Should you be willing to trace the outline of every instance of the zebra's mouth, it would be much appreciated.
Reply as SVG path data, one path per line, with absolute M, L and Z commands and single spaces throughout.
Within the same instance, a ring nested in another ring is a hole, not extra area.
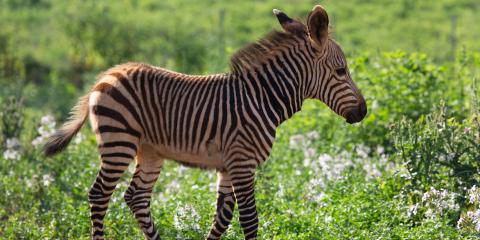
M 367 109 L 366 104 L 363 100 L 359 105 L 360 106 L 351 109 L 345 114 L 346 122 L 350 124 L 358 123 L 359 122 L 363 120 L 367 113 Z

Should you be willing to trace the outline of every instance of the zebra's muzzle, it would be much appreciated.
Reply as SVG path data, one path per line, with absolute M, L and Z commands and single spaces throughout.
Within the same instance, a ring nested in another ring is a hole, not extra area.
M 346 120 L 347 123 L 351 124 L 359 122 L 363 120 L 367 113 L 367 107 L 365 101 L 361 101 L 358 107 L 352 108 L 347 112 L 345 116 Z

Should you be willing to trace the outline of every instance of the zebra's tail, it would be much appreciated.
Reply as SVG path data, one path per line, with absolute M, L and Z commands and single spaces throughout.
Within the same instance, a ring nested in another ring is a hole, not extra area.
M 79 100 L 75 106 L 72 110 L 71 115 L 68 121 L 49 138 L 47 142 L 44 146 L 44 152 L 45 156 L 52 156 L 59 153 L 65 149 L 71 140 L 79 131 L 88 117 L 88 110 L 89 94 L 87 94 L 79 99 Z

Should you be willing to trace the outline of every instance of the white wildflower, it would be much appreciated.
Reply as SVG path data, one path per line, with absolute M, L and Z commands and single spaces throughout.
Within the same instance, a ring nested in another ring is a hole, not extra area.
M 18 160 L 21 158 L 21 154 L 19 150 L 20 146 L 20 142 L 18 138 L 14 137 L 15 138 L 10 138 L 6 139 L 6 149 L 3 153 L 3 158 L 7 160 Z
M 40 121 L 41 125 L 37 130 L 39 136 L 35 138 L 32 142 L 33 147 L 37 147 L 44 143 L 47 139 L 55 133 L 55 127 L 56 123 L 52 115 L 46 115 L 42 117 Z
M 372 110 L 378 109 L 379 108 L 379 104 L 377 100 L 375 100 L 373 101 L 371 106 Z
M 323 173 L 327 180 L 335 180 L 341 178 L 343 171 L 347 168 L 353 166 L 353 162 L 349 159 L 346 159 L 341 156 L 337 156 L 336 159 L 329 155 L 324 155 L 320 157 L 319 158 L 319 162 L 321 166 L 322 170 Z
M 416 215 L 418 212 L 420 206 L 417 202 L 417 204 L 409 206 L 409 207 L 408 214 L 407 212 L 408 217 L 412 217 Z
M 287 209 L 286 212 L 287 214 L 291 215 L 295 215 L 295 212 L 291 209 Z
M 376 150 L 376 151 L 378 155 L 382 155 L 383 154 L 385 150 L 383 146 L 381 145 L 377 145 Z
M 328 182 L 336 180 L 341 179 L 345 170 L 350 167 L 354 166 L 354 163 L 351 159 L 351 154 L 347 152 L 343 152 L 335 156 L 325 153 L 318 154 L 311 149 L 306 149 L 305 154 L 304 165 L 310 168 L 311 172 L 313 178 L 309 182 L 307 186 L 307 190 L 306 197 L 310 200 L 317 202 L 319 202 L 324 196 L 323 192 Z M 312 160 L 308 159 L 314 156 L 318 156 L 316 160 L 310 161 Z
M 166 192 L 170 193 L 174 192 L 178 192 L 180 188 L 180 185 L 178 181 L 176 180 L 172 180 L 166 187 Z
M 289 142 L 289 147 L 293 149 L 299 149 L 303 148 L 306 144 L 306 140 L 304 136 L 300 134 L 296 135 L 294 135 L 290 137 Z
M 209 185 L 209 190 L 212 192 L 216 191 L 217 187 L 217 184 L 215 182 L 211 182 Z
M 48 187 L 54 180 L 52 176 L 48 174 L 46 174 L 42 176 L 42 182 L 45 187 Z
M 278 190 L 275 195 L 277 198 L 283 198 L 285 194 L 285 190 L 283 185 L 281 183 L 278 188 Z
M 14 137 L 12 138 L 10 138 L 6 139 L 6 148 L 8 149 L 12 149 L 20 147 L 20 142 L 18 138 Z
M 470 229 L 480 232 L 480 210 L 475 210 L 477 211 L 469 211 L 461 217 L 460 218 L 457 223 L 457 228 L 460 229 Z
M 46 138 L 40 136 L 36 138 L 32 141 L 32 145 L 35 147 L 36 147 L 42 144 L 46 139 Z
M 46 115 L 41 118 L 40 123 L 43 125 L 50 126 L 54 126 L 55 124 L 55 120 L 53 116 L 49 115 Z
M 442 216 L 446 213 L 450 211 L 459 211 L 459 205 L 455 202 L 456 194 L 457 193 L 449 192 L 446 190 L 442 190 L 440 191 L 432 187 L 429 191 L 425 192 L 422 197 L 422 203 L 427 209 L 425 216 L 428 218 L 433 218 L 438 216 Z
M 480 189 L 476 187 L 476 185 L 475 184 L 472 188 L 467 191 L 467 198 L 469 199 L 469 203 L 474 204 L 480 204 Z
M 28 179 L 25 180 L 25 181 L 27 188 L 32 188 L 33 186 L 33 182 L 36 175 L 33 175 L 32 178 Z
M 174 216 L 174 227 L 179 230 L 190 230 L 199 231 L 200 229 L 199 223 L 200 219 L 199 215 L 193 206 L 189 205 L 187 205 L 183 207 L 182 206 L 178 207 L 176 212 Z
M 327 167 L 330 163 L 331 161 L 332 163 L 333 157 L 331 155 L 325 153 L 321 154 L 318 158 L 318 163 L 323 167 Z
M 316 131 L 312 131 L 306 134 L 307 138 L 311 140 L 315 140 L 319 138 L 319 133 Z
M 307 190 L 306 195 L 307 199 L 314 202 L 321 203 L 325 196 L 325 195 L 323 191 L 325 189 L 326 185 L 325 181 L 321 178 L 312 178 L 307 185 Z
M 377 167 L 377 166 L 371 163 L 372 162 L 368 162 L 363 165 L 363 169 L 366 173 L 367 180 L 368 179 L 381 177 L 382 173 L 380 171 Z
M 312 159 L 317 153 L 315 149 L 313 148 L 306 148 L 304 151 L 304 158 Z
M 338 155 L 343 159 L 351 159 L 352 157 L 352 156 L 351 152 L 344 150 Z
M 310 158 L 304 158 L 303 163 L 304 166 L 306 167 L 310 167 L 312 164 L 312 159 Z
M 435 217 L 436 215 L 433 209 L 432 208 L 428 208 L 426 212 L 425 213 L 425 217 L 429 219 L 431 219 Z
M 359 157 L 364 159 L 367 158 L 370 152 L 370 148 L 366 146 L 362 145 L 358 145 L 356 148 L 356 153 Z
M 40 135 L 40 136 L 47 137 L 53 135 L 55 133 L 55 129 L 48 126 L 40 126 L 37 130 Z
M 177 173 L 180 175 L 184 174 L 189 168 L 183 165 L 179 165 L 177 168 Z
M 117 203 L 120 199 L 117 194 L 115 194 L 111 196 L 111 200 L 109 200 L 113 203 Z
M 325 181 L 321 178 L 314 178 L 309 181 L 308 185 L 310 189 L 318 189 L 316 188 L 324 189 L 326 186 Z
M 326 194 L 323 192 L 321 192 L 317 194 L 312 196 L 311 199 L 312 200 L 315 202 L 319 203 L 324 202 L 322 201 L 326 198 Z
M 84 141 L 86 138 L 82 133 L 78 133 L 73 140 L 73 142 L 76 146 L 77 145 Z
M 163 203 L 167 202 L 169 200 L 167 196 L 162 192 L 161 192 L 157 195 L 159 196 L 155 199 L 159 199 L 157 200 Z
M 12 149 L 8 149 L 3 152 L 3 158 L 7 160 L 19 160 L 21 157 L 20 153 L 16 150 Z

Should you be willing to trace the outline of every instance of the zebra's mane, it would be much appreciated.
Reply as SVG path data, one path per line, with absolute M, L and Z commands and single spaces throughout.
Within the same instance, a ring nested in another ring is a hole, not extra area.
M 291 46 L 294 42 L 298 42 L 299 38 L 299 34 L 293 34 L 288 32 L 272 31 L 268 35 L 261 39 L 256 42 L 252 43 L 241 49 L 232 56 L 230 62 L 230 67 L 232 72 L 241 72 L 242 69 L 249 69 L 265 62 L 266 59 L 275 54 L 278 50 L 283 48 L 287 46 Z

